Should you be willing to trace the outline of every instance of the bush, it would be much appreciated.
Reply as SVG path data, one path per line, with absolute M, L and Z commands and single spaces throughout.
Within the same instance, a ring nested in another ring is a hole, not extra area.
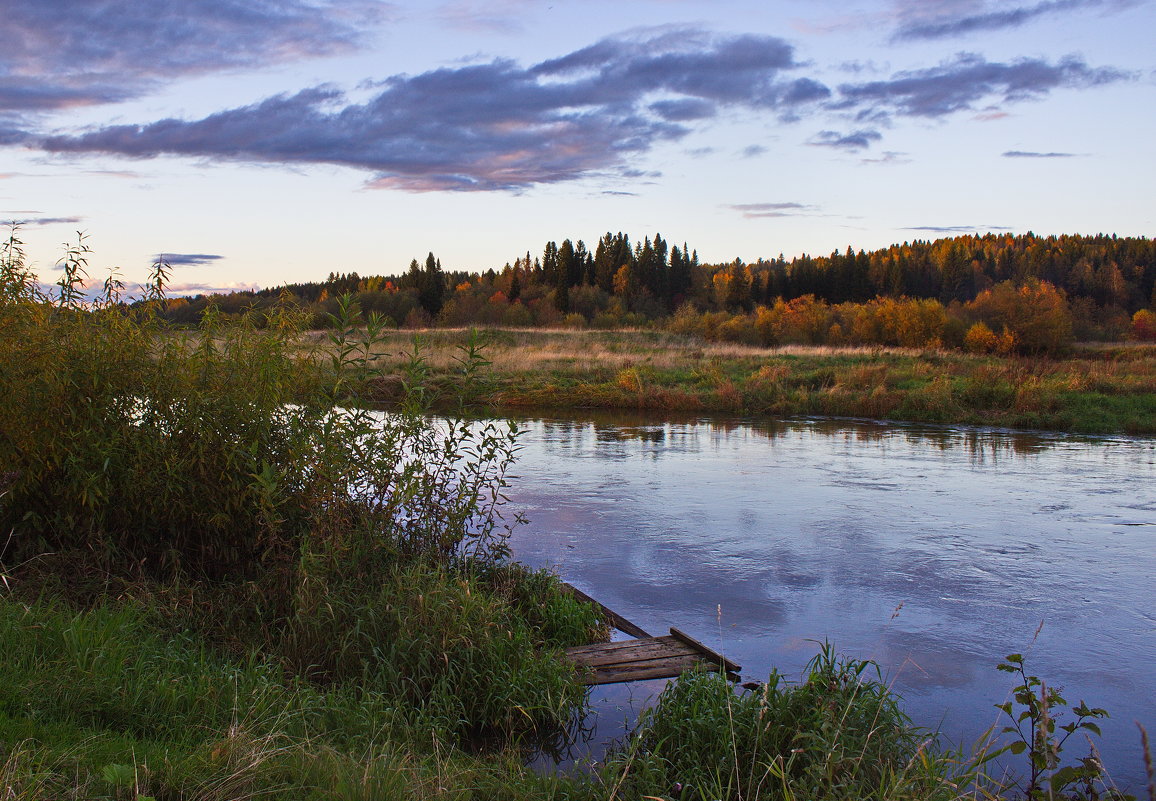
M 1146 341 L 1151 342 L 1156 341 L 1156 313 L 1147 309 L 1141 309 L 1134 314 L 1131 320 L 1130 338 L 1137 341 Z
M 459 349 L 455 374 L 459 405 L 448 418 L 429 417 L 428 369 L 416 343 L 403 373 L 404 397 L 397 409 L 383 414 L 360 402 L 366 388 L 385 379 L 372 357 L 389 323 L 342 297 L 321 347 L 307 346 L 299 316 L 287 303 L 263 314 L 259 331 L 248 313 L 226 322 L 210 310 L 196 333 L 174 333 L 156 315 L 168 269 L 158 264 L 151 295 L 129 306 L 110 294 L 93 304 L 79 297 L 68 269 L 57 294 L 42 296 L 11 242 L 0 266 L 0 466 L 0 527 L 13 533 L 0 554 L 0 577 L 6 586 L 36 571 L 35 593 L 53 586 L 100 609 L 112 594 L 146 599 L 154 618 L 182 642 L 191 636 L 228 709 L 235 703 L 221 658 L 259 660 L 266 685 L 295 681 L 393 702 L 450 737 L 560 731 L 585 696 L 556 649 L 587 642 L 606 633 L 593 609 L 562 593 L 557 580 L 506 564 L 504 505 L 505 475 L 517 448 L 517 426 L 472 419 L 467 403 L 486 363 L 475 335 Z M 148 651 L 159 647 L 138 616 L 114 614 L 106 624 L 99 614 L 66 630 L 59 670 L 65 677 L 91 670 L 102 676 L 94 716 L 69 718 L 84 725 L 139 727 L 140 704 L 126 702 L 115 683 L 149 680 L 147 665 L 134 675 L 136 639 Z M 0 618 L 0 634 L 21 636 L 15 657 L 56 645 Z M 83 635 L 88 662 L 70 667 L 72 640 Z M 25 708 L 0 693 L 0 712 Z M 26 682 L 11 688 L 18 694 L 40 685 Z
M 621 782 L 624 797 L 660 796 L 684 799 L 899 798 L 956 798 L 958 790 L 950 760 L 936 751 L 934 738 L 914 726 L 898 707 L 898 699 L 884 686 L 873 663 L 838 659 L 827 645 L 808 665 L 805 681 L 793 687 L 774 672 L 760 689 L 736 695 L 730 683 L 719 674 L 696 672 L 685 674 L 665 689 L 656 707 L 644 713 L 628 747 L 608 763 L 605 779 L 611 786 Z
M 294 305 L 286 304 L 266 312 L 260 331 L 249 314 L 227 322 L 209 310 L 196 333 L 171 332 L 157 317 L 168 267 L 158 264 L 151 296 L 128 306 L 111 293 L 88 305 L 76 293 L 77 272 L 67 272 L 57 296 L 45 298 L 27 278 L 21 251 L 10 243 L 0 266 L 0 464 L 4 464 L 6 491 L 0 501 L 0 527 L 13 533 L 0 559 L 9 566 L 51 552 L 56 565 L 77 574 L 225 579 L 277 575 L 282 587 L 304 557 L 323 553 L 343 560 L 351 572 L 371 571 L 398 558 L 428 558 L 447 564 L 462 558 L 494 559 L 504 555 L 501 489 L 515 450 L 516 428 L 492 423 L 474 426 L 465 413 L 442 424 L 429 419 L 424 362 L 416 349 L 405 371 L 406 400 L 396 414 L 382 415 L 358 403 L 366 384 L 382 378 L 371 354 L 387 323 L 374 315 L 364 320 L 355 304 L 345 298 L 321 348 L 307 347 Z M 457 383 L 468 391 L 484 362 L 474 341 L 462 349 Z
M 1009 280 L 981 293 L 965 307 L 968 313 L 986 323 L 992 330 L 1005 329 L 1014 336 L 1015 349 L 1022 353 L 1033 354 L 1060 352 L 1069 346 L 1072 340 L 1072 316 L 1064 293 L 1048 282 L 1032 280 L 1018 286 Z

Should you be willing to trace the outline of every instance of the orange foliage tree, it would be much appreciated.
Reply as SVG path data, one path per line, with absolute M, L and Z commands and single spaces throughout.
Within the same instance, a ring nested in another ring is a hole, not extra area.
M 1156 313 L 1148 309 L 1140 309 L 1132 316 L 1130 335 L 1132 339 L 1140 341 L 1156 341 Z
M 1005 281 L 981 293 L 965 307 L 972 317 L 987 324 L 992 330 L 1005 330 L 1014 336 L 1016 349 L 1023 353 L 1036 354 L 1059 351 L 1067 347 L 1072 342 L 1072 316 L 1064 292 L 1048 282 L 1030 279 L 1018 286 L 1011 281 Z

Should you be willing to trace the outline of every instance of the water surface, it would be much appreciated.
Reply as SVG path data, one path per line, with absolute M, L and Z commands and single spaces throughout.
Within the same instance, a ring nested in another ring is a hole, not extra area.
M 827 421 L 662 420 L 654 417 L 604 416 L 592 419 L 524 419 L 523 445 L 510 498 L 531 520 L 511 538 L 515 557 L 534 566 L 552 565 L 569 581 L 656 635 L 676 625 L 743 664 L 745 678 L 764 678 L 774 668 L 794 679 L 825 639 L 846 655 L 877 660 L 916 723 L 941 730 L 950 742 L 968 744 L 998 719 L 993 705 L 1009 699 L 1010 676 L 993 668 L 1008 653 L 1026 653 L 1030 670 L 1077 700 L 1110 710 L 1100 748 L 1117 783 L 1140 790 L 1144 784 L 1136 720 L 1156 729 L 1156 441 Z M 595 689 L 596 737 L 579 748 L 595 760 L 665 682 Z M 1070 758 L 1087 754 L 1082 740 L 1065 750 Z

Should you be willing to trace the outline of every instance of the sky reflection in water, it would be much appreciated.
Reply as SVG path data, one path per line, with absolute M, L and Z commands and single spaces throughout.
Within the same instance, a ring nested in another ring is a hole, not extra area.
M 605 416 L 586 419 L 528 419 L 510 498 L 531 520 L 511 540 L 516 558 L 533 565 L 554 565 L 563 577 L 656 635 L 677 625 L 743 664 L 745 678 L 764 678 L 773 667 L 795 679 L 824 639 L 844 654 L 877 660 L 918 724 L 940 728 L 950 741 L 968 744 L 997 719 L 993 704 L 1004 701 L 1011 682 L 993 667 L 1007 653 L 1026 652 L 1030 671 L 1063 688 L 1072 705 L 1081 698 L 1112 713 L 1100 748 L 1119 783 L 1143 786 L 1136 720 L 1156 729 L 1156 442 L 828 421 L 668 421 L 636 416 Z M 663 682 L 594 690 L 599 729 L 589 748 L 595 758 Z M 1073 742 L 1071 758 L 1086 752 Z

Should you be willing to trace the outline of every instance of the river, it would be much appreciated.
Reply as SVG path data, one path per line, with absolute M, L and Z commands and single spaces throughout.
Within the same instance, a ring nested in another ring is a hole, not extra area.
M 531 520 L 510 538 L 515 558 L 534 566 L 553 566 L 567 580 L 654 634 L 676 625 L 742 664 L 745 679 L 765 678 L 772 668 L 795 680 L 824 639 L 845 655 L 875 660 L 917 724 L 940 731 L 947 742 L 968 746 L 998 719 L 994 704 L 1008 700 L 1013 677 L 994 668 L 1007 653 L 1025 653 L 1029 672 L 1062 689 L 1072 706 L 1080 699 L 1111 712 L 1098 745 L 1116 784 L 1142 793 L 1144 777 L 1137 720 L 1156 736 L 1156 441 L 841 421 L 670 420 L 652 416 L 604 415 L 585 418 L 521 420 L 523 446 L 509 493 L 512 505 Z M 592 690 L 594 735 L 576 746 L 576 759 L 596 760 L 665 684 L 655 681 Z M 1087 754 L 1087 742 L 1073 738 L 1064 752 L 1070 760 Z

